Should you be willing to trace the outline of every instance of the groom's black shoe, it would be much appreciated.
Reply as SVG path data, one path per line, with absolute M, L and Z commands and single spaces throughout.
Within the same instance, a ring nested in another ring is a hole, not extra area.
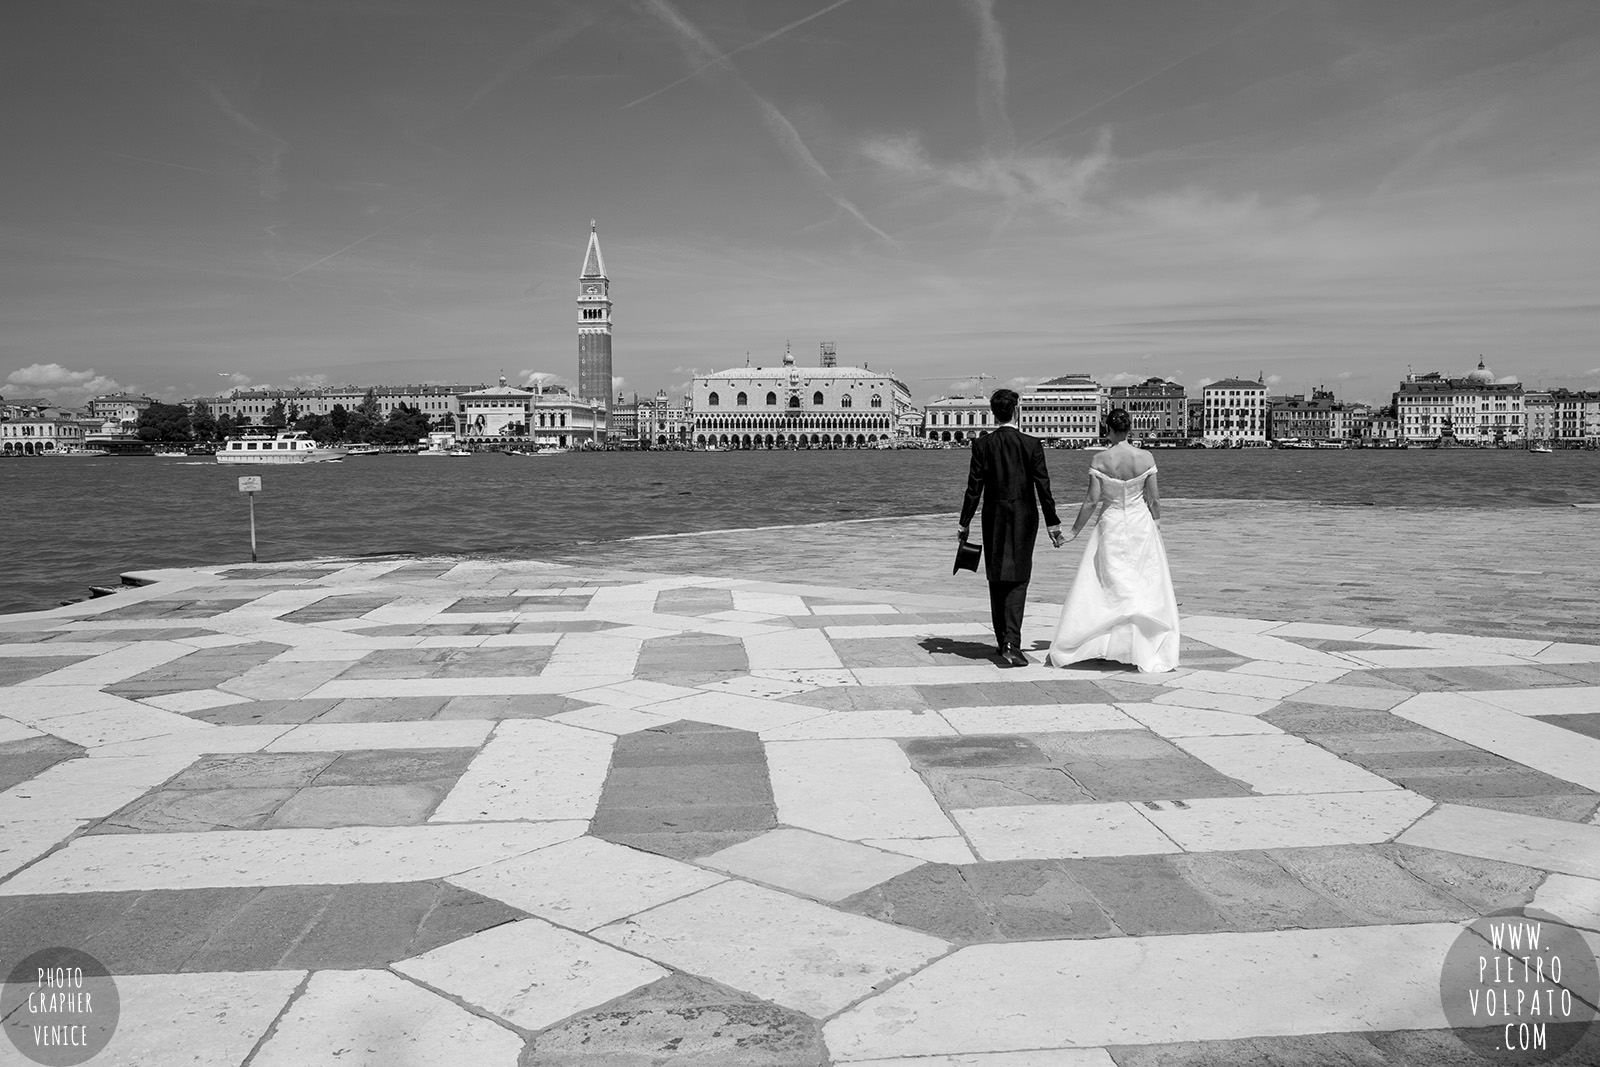
M 1004 653 L 1003 658 L 1006 663 L 1013 667 L 1026 667 L 1030 665 L 1030 661 L 1021 653 L 1019 649 L 1014 646 Z

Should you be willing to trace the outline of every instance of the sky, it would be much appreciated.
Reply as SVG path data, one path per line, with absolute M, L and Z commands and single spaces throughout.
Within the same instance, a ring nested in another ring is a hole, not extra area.
M 1166 376 L 1191 388 L 1225 377 L 1262 377 L 1279 393 L 1331 387 L 1343 398 L 1384 402 L 1407 370 L 1466 374 L 1482 358 L 1497 376 L 1543 387 L 1600 388 L 1600 5 L 1590 0 L 582 0 L 25 0 L 0 6 L 0 395 L 74 401 L 122 387 L 170 400 L 248 386 L 576 379 L 577 282 L 591 218 L 597 220 L 615 302 L 614 368 L 620 393 L 681 392 L 695 372 L 778 363 L 788 343 L 804 365 L 832 341 L 842 363 L 895 371 L 919 400 L 1084 371 L 1109 384 Z

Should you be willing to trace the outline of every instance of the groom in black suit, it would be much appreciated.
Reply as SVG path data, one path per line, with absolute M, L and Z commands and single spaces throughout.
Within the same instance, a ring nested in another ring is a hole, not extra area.
M 1042 507 L 1051 540 L 1058 548 L 1063 542 L 1041 443 L 1035 438 L 1024 434 L 1015 426 L 1019 396 L 1010 389 L 999 389 L 989 400 L 997 425 L 996 430 L 972 442 L 970 472 L 960 518 L 959 539 L 967 540 L 970 523 L 981 498 L 983 551 L 990 592 L 993 625 L 1000 657 L 1011 666 L 1028 666 L 1028 661 L 1020 651 L 1020 634 L 1033 551 Z

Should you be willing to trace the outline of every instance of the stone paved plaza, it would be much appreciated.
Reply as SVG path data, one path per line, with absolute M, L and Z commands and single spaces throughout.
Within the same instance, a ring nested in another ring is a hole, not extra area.
M 1109 664 L 1003 669 L 992 660 L 981 584 L 926 583 L 923 593 L 714 575 L 691 565 L 705 545 L 649 550 L 650 573 L 606 561 L 551 563 L 391 559 L 144 572 L 144 587 L 47 612 L 0 618 L 0 884 L 5 969 L 41 946 L 87 950 L 118 975 L 122 1023 L 97 1065 L 370 1065 L 1050 1067 L 1480 1063 L 1449 1030 L 1438 996 L 1441 962 L 1467 919 L 1529 902 L 1593 933 L 1600 928 L 1600 644 L 1327 620 L 1314 612 L 1186 614 L 1181 670 L 1146 676 Z M 1044 647 L 1055 612 L 1032 604 L 1024 643 Z M 1595 1034 L 1561 1063 L 1600 1063 Z M 0 1041 L 0 1062 L 26 1063 Z

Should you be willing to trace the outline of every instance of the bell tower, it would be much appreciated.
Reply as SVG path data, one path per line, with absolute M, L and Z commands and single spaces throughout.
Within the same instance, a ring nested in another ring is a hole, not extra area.
M 579 399 L 594 400 L 609 410 L 613 384 L 612 361 L 612 302 L 609 296 L 609 283 L 598 238 L 596 221 L 591 218 L 591 231 L 579 280 L 578 359 L 578 383 Z

